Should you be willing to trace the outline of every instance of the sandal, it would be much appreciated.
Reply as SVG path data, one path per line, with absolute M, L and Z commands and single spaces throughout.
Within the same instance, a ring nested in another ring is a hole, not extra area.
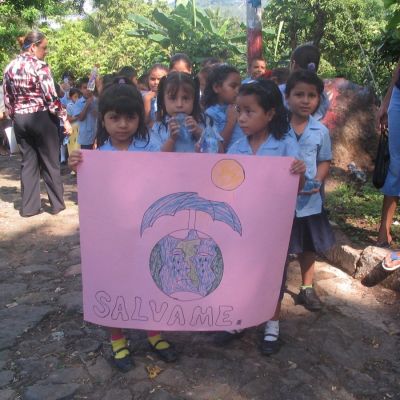
M 394 271 L 399 268 L 400 268 L 400 252 L 391 252 L 390 255 L 390 263 L 388 263 L 385 261 L 387 257 L 384 257 L 386 258 L 382 260 L 382 267 L 387 271 Z
M 173 345 L 166 340 L 164 339 L 160 339 L 153 345 L 149 342 L 151 349 L 164 361 L 168 363 L 174 362 L 176 361 L 178 357 L 177 353 L 173 347 Z M 168 345 L 168 347 L 163 349 L 158 349 L 157 347 L 160 343 L 164 343 Z
M 127 372 L 133 368 L 134 364 L 129 350 L 127 347 L 123 347 L 115 351 L 113 351 L 113 363 L 116 368 L 122 372 Z M 116 355 L 125 350 L 128 351 L 126 355 L 120 358 L 116 358 Z

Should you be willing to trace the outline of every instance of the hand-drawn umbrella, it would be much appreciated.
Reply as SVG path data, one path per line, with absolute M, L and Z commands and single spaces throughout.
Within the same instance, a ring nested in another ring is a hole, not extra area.
M 221 221 L 227 224 L 235 231 L 242 235 L 242 228 L 241 223 L 237 215 L 231 206 L 225 202 L 221 202 L 204 199 L 194 192 L 178 192 L 163 197 L 156 201 L 148 208 L 143 217 L 141 227 L 141 237 L 145 229 L 152 226 L 158 218 L 167 215 L 175 215 L 177 212 L 185 210 L 192 211 L 200 211 L 208 213 L 214 221 Z

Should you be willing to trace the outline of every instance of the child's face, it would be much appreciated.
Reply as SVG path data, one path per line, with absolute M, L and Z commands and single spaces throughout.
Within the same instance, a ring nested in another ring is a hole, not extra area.
M 111 141 L 114 147 L 126 147 L 130 145 L 133 136 L 138 129 L 139 123 L 139 117 L 136 113 L 132 116 L 121 114 L 119 114 L 114 111 L 109 111 L 105 113 L 103 120 L 103 125 L 105 129 L 108 133 L 111 139 Z
M 270 122 L 275 114 L 275 110 L 273 109 L 266 111 L 261 107 L 256 96 L 254 95 L 239 95 L 237 98 L 238 120 L 239 126 L 243 131 L 246 136 L 257 136 L 268 132 L 268 126 Z
M 286 98 L 289 108 L 293 115 L 303 118 L 307 118 L 316 111 L 318 107 L 320 99 L 319 94 L 315 85 L 310 84 L 302 82 L 298 82 L 294 87 Z
M 165 93 L 164 98 L 165 107 L 166 111 L 169 116 L 174 116 L 179 113 L 184 113 L 188 115 L 192 115 L 193 109 L 194 97 L 192 93 L 182 87 L 180 87 L 176 93 L 171 93 L 173 92 L 169 91 L 167 86 Z
M 75 93 L 75 94 L 71 96 L 71 100 L 75 103 L 79 98 L 79 94 L 77 93 Z
M 91 96 L 92 92 L 88 90 L 87 85 L 87 83 L 83 83 L 83 85 L 82 83 L 79 89 L 81 92 L 84 98 L 87 98 Z
M 149 77 L 149 87 L 150 91 L 155 92 L 157 92 L 159 83 L 161 79 L 161 78 L 167 75 L 166 71 L 162 69 L 154 69 L 150 72 Z
M 250 70 L 250 74 L 253 79 L 256 79 L 260 77 L 265 73 L 266 69 L 266 65 L 265 61 L 261 60 L 254 60 L 251 65 Z
M 213 89 L 218 96 L 218 102 L 224 104 L 234 104 L 236 100 L 239 90 L 241 83 L 241 79 L 239 73 L 230 73 L 224 81 L 220 84 L 214 84 Z
M 185 61 L 181 60 L 177 61 L 177 63 L 176 61 L 171 69 L 171 73 L 173 71 L 177 72 L 181 72 L 191 74 L 192 70 L 190 69 Z

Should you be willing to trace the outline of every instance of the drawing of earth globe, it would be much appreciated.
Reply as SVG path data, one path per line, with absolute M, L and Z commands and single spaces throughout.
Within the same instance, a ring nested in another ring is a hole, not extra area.
M 177 230 L 171 233 L 159 240 L 152 250 L 150 257 L 150 271 L 154 281 L 160 290 L 170 297 L 182 301 L 200 299 L 207 296 L 219 286 L 223 275 L 223 260 L 221 251 L 215 240 L 206 234 L 193 229 Z

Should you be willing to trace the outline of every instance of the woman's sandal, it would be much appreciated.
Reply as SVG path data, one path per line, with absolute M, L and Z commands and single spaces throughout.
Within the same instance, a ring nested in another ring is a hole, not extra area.
M 390 255 L 390 262 L 388 263 L 384 260 L 386 260 L 386 256 L 382 261 L 382 266 L 386 271 L 390 271 L 391 272 L 397 270 L 399 267 L 400 269 L 400 252 L 391 252 Z
M 130 370 L 131 370 L 134 365 L 134 363 L 130 353 L 130 351 L 127 347 L 123 347 L 114 352 L 113 350 L 113 363 L 117 369 L 124 373 L 129 371 Z M 116 355 L 125 350 L 128 352 L 126 355 L 121 358 L 116 358 Z
M 174 362 L 176 361 L 178 357 L 177 353 L 174 348 L 173 345 L 164 339 L 160 339 L 153 345 L 149 342 L 151 349 L 164 361 L 168 363 Z M 168 345 L 169 347 L 162 349 L 158 349 L 157 346 L 161 343 L 169 344 Z

